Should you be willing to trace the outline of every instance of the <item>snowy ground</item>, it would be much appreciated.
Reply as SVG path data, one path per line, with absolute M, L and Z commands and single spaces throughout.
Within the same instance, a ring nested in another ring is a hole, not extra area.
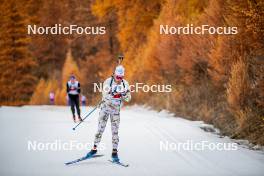
M 227 138 L 219 138 L 216 134 L 205 132 L 199 128 L 203 122 L 192 122 L 179 118 L 175 118 L 171 115 L 165 112 L 160 113 L 141 107 L 136 106 L 124 108 L 121 114 L 119 156 L 125 162 L 131 165 L 127 168 L 114 165 L 107 161 L 110 157 L 111 151 L 111 136 L 110 125 L 108 124 L 102 140 L 102 149 L 98 154 L 104 154 L 104 156 L 66 167 L 63 163 L 85 155 L 88 150 L 65 150 L 53 148 L 53 151 L 28 151 L 28 141 L 40 143 L 54 143 L 67 144 L 71 141 L 91 144 L 97 127 L 97 122 L 98 110 L 84 123 L 75 131 L 72 131 L 73 124 L 70 113 L 69 107 L 46 106 L 26 106 L 24 107 L 1 107 L 0 110 L 1 129 L 0 134 L 1 139 L 0 162 L 0 175 L 64 175 L 86 175 L 97 176 L 146 175 L 156 176 L 195 175 L 239 176 L 241 175 L 260 176 L 264 174 L 264 154 L 258 151 L 254 151 L 238 146 L 238 150 L 228 151 L 219 151 L 206 149 L 202 151 L 194 150 L 175 150 L 175 144 L 190 142 L 197 143 L 204 141 L 211 143 L 229 143 L 233 142 Z M 160 142 L 167 142 L 173 146 L 167 151 L 161 151 L 160 146 Z M 92 108 L 85 108 L 82 113 L 86 113 Z

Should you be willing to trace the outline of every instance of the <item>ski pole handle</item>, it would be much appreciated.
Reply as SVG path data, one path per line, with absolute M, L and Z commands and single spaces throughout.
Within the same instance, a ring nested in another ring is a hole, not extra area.
M 118 64 L 119 66 L 122 62 L 124 58 L 124 55 L 123 54 L 119 54 L 118 59 Z

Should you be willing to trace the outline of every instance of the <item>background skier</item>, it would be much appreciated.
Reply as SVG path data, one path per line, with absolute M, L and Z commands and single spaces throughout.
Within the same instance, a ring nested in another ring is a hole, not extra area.
M 80 114 L 79 100 L 79 96 L 81 91 L 80 84 L 76 79 L 74 75 L 71 75 L 69 80 L 66 85 L 67 93 L 70 101 L 71 109 L 73 117 L 74 122 L 76 122 L 75 115 L 75 106 L 77 111 L 79 121 L 82 121 Z
M 118 162 L 119 160 L 117 152 L 119 140 L 118 132 L 120 120 L 120 110 L 123 101 L 129 102 L 131 100 L 131 96 L 129 88 L 129 85 L 127 81 L 122 78 L 124 78 L 125 70 L 123 66 L 120 65 L 116 67 L 115 72 L 113 76 L 105 80 L 103 85 L 102 100 L 101 109 L 99 115 L 98 124 L 98 128 L 97 132 L 95 136 L 94 145 L 93 149 L 87 154 L 87 157 L 92 157 L 97 151 L 97 147 L 100 142 L 109 117 L 110 117 L 111 122 L 112 138 L 112 148 L 113 146 L 112 154 L 112 158 L 114 162 Z
M 50 105 L 54 105 L 55 103 L 55 93 L 54 92 L 50 92 L 49 96 L 50 100 Z
M 82 95 L 81 98 L 82 106 L 86 106 L 86 96 Z

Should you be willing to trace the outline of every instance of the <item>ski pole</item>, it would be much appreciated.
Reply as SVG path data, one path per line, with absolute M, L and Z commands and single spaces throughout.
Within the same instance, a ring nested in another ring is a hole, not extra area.
M 84 123 L 84 120 L 88 117 L 99 107 L 102 102 L 102 101 L 97 105 L 96 106 L 96 107 L 89 112 L 82 121 L 81 121 L 72 129 L 75 130 L 83 121 Z

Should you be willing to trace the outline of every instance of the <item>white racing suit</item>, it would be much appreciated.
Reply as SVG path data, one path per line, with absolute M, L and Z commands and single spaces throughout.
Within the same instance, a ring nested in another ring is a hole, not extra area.
M 130 91 L 129 89 L 129 85 L 127 81 L 123 79 L 121 83 L 117 84 L 111 76 L 110 78 L 106 79 L 104 83 L 103 84 L 103 90 L 102 94 L 103 98 L 102 99 L 103 103 L 101 105 L 101 109 L 99 115 L 98 124 L 98 128 L 97 132 L 95 136 L 94 145 L 98 146 L 100 142 L 107 123 L 108 118 L 110 117 L 111 121 L 112 139 L 113 150 L 118 148 L 119 139 L 118 132 L 120 121 L 120 110 L 123 101 L 127 101 L 126 102 L 130 101 L 131 97 Z

